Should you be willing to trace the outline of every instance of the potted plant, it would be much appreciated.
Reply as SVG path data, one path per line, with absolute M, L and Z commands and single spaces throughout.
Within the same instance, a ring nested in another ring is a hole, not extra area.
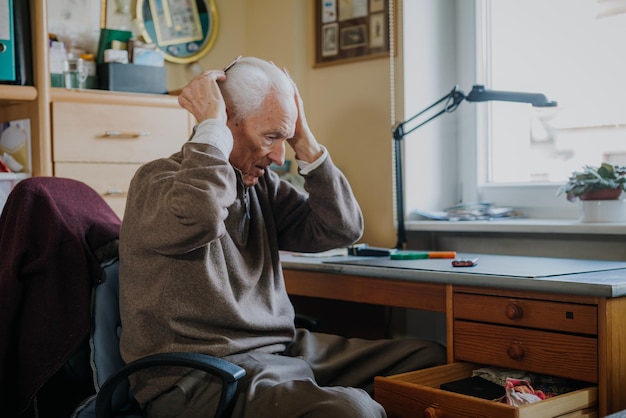
M 599 167 L 591 166 L 584 166 L 583 171 L 577 172 L 573 172 L 567 183 L 563 184 L 557 191 L 557 195 L 566 194 L 567 199 L 573 202 L 578 199 L 583 200 L 614 200 L 618 199 L 622 191 L 626 189 L 626 166 L 620 166 L 607 163 L 602 163 Z
M 567 183 L 563 184 L 557 191 L 557 195 L 565 194 L 568 200 L 574 202 L 579 199 L 580 222 L 626 222 L 626 209 L 622 200 L 618 200 L 621 194 L 626 188 L 626 167 L 606 163 L 602 163 L 599 167 L 591 166 L 584 166 L 582 171 L 572 173 Z

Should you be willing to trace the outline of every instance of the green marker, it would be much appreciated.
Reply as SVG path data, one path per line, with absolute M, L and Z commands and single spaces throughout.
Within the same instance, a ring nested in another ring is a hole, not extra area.
M 403 251 L 398 251 L 391 254 L 389 259 L 396 260 L 407 260 L 428 259 L 429 257 L 429 252 Z

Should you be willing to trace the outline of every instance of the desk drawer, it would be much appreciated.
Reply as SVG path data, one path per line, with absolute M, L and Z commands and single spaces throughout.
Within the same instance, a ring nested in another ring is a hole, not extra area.
M 104 198 L 121 219 L 124 213 L 126 198 L 131 179 L 141 164 L 120 164 L 98 163 L 84 164 L 86 163 L 55 163 L 55 176 L 75 179 L 83 182 L 90 186 Z
M 375 377 L 375 398 L 386 410 L 389 418 L 412 417 L 437 418 L 562 418 L 570 417 L 591 418 L 597 417 L 597 402 L 598 392 L 596 387 L 590 387 L 519 407 L 515 407 L 496 402 L 450 392 L 439 389 L 441 384 L 472 376 L 472 370 L 481 367 L 468 363 L 455 363 L 388 377 Z
M 108 162 L 141 163 L 168 156 L 179 150 L 189 136 L 189 115 L 183 108 L 94 103 L 52 102 L 53 158 L 55 162 Z
M 454 359 L 528 371 L 538 373 L 552 375 L 590 382 L 598 382 L 597 360 L 598 356 L 597 339 L 584 336 L 525 329 L 520 328 L 454 320 Z
M 597 335 L 597 307 L 592 305 L 528 299 L 460 293 L 454 293 L 454 318 L 500 324 L 576 333 L 592 335 Z

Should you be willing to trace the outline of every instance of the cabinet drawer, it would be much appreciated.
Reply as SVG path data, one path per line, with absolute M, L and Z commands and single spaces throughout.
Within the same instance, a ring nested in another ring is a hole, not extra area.
M 454 293 L 454 318 L 460 319 L 544 329 L 593 335 L 597 335 L 597 307 L 593 305 L 505 297 L 460 293 Z
M 80 163 L 55 163 L 54 168 L 56 177 L 63 177 L 70 178 L 84 182 L 98 192 L 112 208 L 121 219 L 123 216 L 127 194 L 130 182 L 135 172 L 139 168 L 140 164 L 120 164 L 94 163 L 90 164 Z
M 597 367 L 598 351 L 596 338 L 512 327 L 454 320 L 454 359 L 497 366 L 563 377 L 590 382 L 598 382 Z
M 593 418 L 597 417 L 597 400 L 598 392 L 596 387 L 590 387 L 519 407 L 515 407 L 492 401 L 446 391 L 439 389 L 441 384 L 472 376 L 472 370 L 481 367 L 467 363 L 454 363 L 388 377 L 375 377 L 375 398 L 386 410 L 389 418 L 412 417 L 439 418 L 525 418 L 584 417 Z
M 53 158 L 55 162 L 108 162 L 141 163 L 168 156 L 179 150 L 189 135 L 189 115 L 183 108 L 171 107 L 102 104 L 65 102 L 52 102 L 52 113 Z

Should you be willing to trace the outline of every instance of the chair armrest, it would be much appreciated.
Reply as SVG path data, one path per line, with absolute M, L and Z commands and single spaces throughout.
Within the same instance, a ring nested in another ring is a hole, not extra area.
M 156 354 L 139 359 L 127 364 L 108 378 L 102 386 L 96 397 L 96 418 L 111 418 L 112 414 L 112 398 L 118 385 L 134 373 L 143 369 L 156 366 L 174 366 L 189 367 L 201 370 L 220 378 L 223 385 L 219 404 L 215 417 L 222 418 L 229 412 L 237 387 L 237 382 L 246 374 L 244 369 L 228 361 L 205 354 L 182 352 Z

